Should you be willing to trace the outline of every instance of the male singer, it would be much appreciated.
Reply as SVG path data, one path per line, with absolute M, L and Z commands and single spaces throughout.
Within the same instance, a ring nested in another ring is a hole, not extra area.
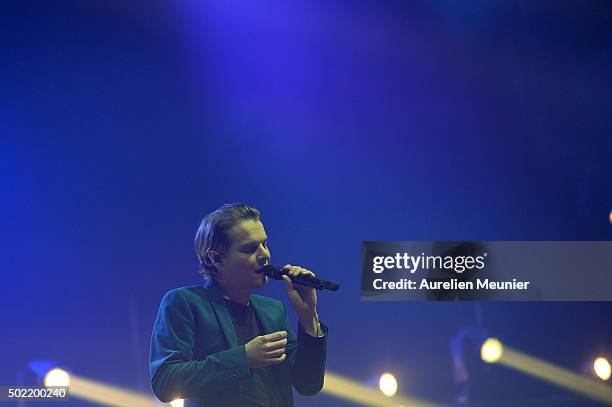
M 267 297 L 252 294 L 252 290 L 266 285 L 267 276 L 255 272 L 270 262 L 270 252 L 267 246 L 267 237 L 257 209 L 241 203 L 225 204 L 204 218 L 196 234 L 195 246 L 202 273 L 207 280 L 206 284 L 172 290 L 164 296 L 153 328 L 149 366 L 152 388 L 156 396 L 164 402 L 185 398 L 185 406 L 271 406 L 278 407 L 293 406 L 292 385 L 300 394 L 313 395 L 320 391 L 323 385 L 326 356 L 327 327 L 319 321 L 316 308 L 317 298 L 315 289 L 292 284 L 288 275 L 284 277 L 290 302 L 299 319 L 297 338 L 288 325 L 287 311 L 283 303 Z M 297 266 L 285 265 L 289 275 L 314 275 L 311 271 Z

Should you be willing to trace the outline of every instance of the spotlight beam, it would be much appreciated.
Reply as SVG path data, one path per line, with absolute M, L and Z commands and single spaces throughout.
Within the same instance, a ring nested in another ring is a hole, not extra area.
M 550 363 L 504 346 L 504 351 L 501 358 L 498 363 L 502 364 L 520 371 L 527 374 L 568 389 L 601 402 L 612 405 L 612 388 L 606 385 L 554 365 Z
M 76 376 L 71 376 L 70 379 L 69 393 L 71 397 L 73 396 L 102 405 L 117 406 L 146 407 L 151 407 L 155 405 L 152 398 L 139 393 L 123 389 L 119 387 L 106 384 Z
M 325 383 L 322 391 L 333 396 L 347 400 L 366 406 L 378 407 L 385 406 L 399 406 L 422 407 L 437 407 L 442 404 L 435 404 L 409 397 L 397 395 L 393 397 L 387 397 L 376 391 L 367 388 L 361 383 L 341 376 L 333 373 L 327 372 L 325 375 Z
M 440 407 L 444 404 L 437 404 L 424 401 L 415 398 L 397 395 L 390 397 L 383 396 L 378 390 L 371 390 L 359 382 L 327 371 L 325 378 L 324 392 L 336 397 L 351 401 L 361 405 L 375 407 L 389 406 L 398 407 Z M 151 407 L 161 405 L 155 400 L 146 394 L 132 391 L 120 387 L 72 375 L 70 377 L 69 392 L 70 396 L 89 401 L 97 404 L 110 406 Z M 162 404 L 168 406 L 171 404 Z

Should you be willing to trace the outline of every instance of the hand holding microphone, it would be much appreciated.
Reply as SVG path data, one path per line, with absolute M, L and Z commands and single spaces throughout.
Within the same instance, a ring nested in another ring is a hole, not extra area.
M 314 337 L 318 337 L 320 333 L 320 325 L 316 308 L 317 300 L 317 296 L 315 288 L 321 290 L 326 289 L 334 291 L 339 290 L 339 284 L 323 280 L 317 278 L 313 272 L 304 268 L 288 264 L 280 268 L 275 266 L 268 265 L 257 271 L 273 279 L 280 280 L 284 280 L 287 286 L 288 297 L 296 313 L 305 332 Z

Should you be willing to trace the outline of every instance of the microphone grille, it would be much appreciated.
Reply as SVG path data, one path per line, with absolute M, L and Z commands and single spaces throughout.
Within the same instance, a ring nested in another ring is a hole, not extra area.
M 283 273 L 280 267 L 278 267 L 270 265 L 266 265 L 259 271 L 261 272 L 270 278 L 278 280 L 282 280 L 282 277 Z

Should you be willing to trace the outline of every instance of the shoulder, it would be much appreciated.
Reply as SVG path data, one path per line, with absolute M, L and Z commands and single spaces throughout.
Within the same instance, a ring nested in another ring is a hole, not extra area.
M 162 299 L 162 304 L 169 305 L 193 304 L 198 303 L 204 300 L 206 294 L 204 288 L 200 285 L 193 286 L 189 286 L 177 288 L 171 290 L 165 293 Z

